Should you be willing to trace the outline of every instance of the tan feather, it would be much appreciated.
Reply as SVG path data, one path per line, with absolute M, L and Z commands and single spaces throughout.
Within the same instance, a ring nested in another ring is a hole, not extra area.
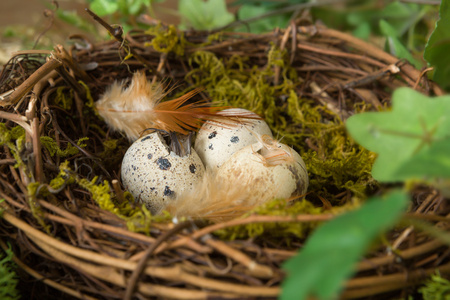
M 202 181 L 192 190 L 179 195 L 176 200 L 165 208 L 171 215 L 178 218 L 183 217 L 188 217 L 196 219 L 206 219 L 215 222 L 220 222 L 232 219 L 240 216 L 251 210 L 262 203 L 273 198 L 275 193 L 273 195 L 267 194 L 264 199 L 255 196 L 250 182 L 246 182 L 240 176 L 236 178 L 231 178 L 231 180 L 218 180 L 214 171 L 207 169 Z
M 176 99 L 163 102 L 160 101 L 171 91 L 167 91 L 161 83 L 151 83 L 145 76 L 145 72 L 136 72 L 133 76 L 130 85 L 124 88 L 125 82 L 114 82 L 96 103 L 96 108 L 107 124 L 113 129 L 119 131 L 124 132 L 130 140 L 134 140 L 138 138 L 143 131 L 150 128 L 164 130 L 168 132 L 176 132 L 182 134 L 186 134 L 197 129 L 209 118 L 219 116 L 218 111 L 227 107 L 215 107 L 207 106 L 204 101 L 186 104 L 187 101 L 202 90 L 196 89 Z

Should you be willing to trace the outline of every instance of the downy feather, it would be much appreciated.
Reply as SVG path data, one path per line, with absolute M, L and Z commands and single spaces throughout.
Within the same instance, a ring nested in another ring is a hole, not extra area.
M 214 171 L 207 169 L 202 181 L 192 190 L 179 195 L 176 200 L 165 208 L 173 217 L 188 217 L 196 219 L 206 219 L 215 222 L 220 222 L 232 219 L 242 215 L 268 199 L 271 199 L 271 195 L 267 195 L 267 199 L 262 199 L 255 197 L 250 183 L 242 181 L 242 178 L 235 178 L 229 181 L 219 180 L 218 181 Z
M 213 117 L 220 116 L 217 112 L 225 107 L 215 107 L 207 106 L 204 101 L 186 104 L 187 101 L 201 91 L 196 89 L 178 98 L 172 100 L 160 102 L 170 91 L 165 90 L 161 83 L 153 83 L 147 80 L 144 72 L 136 72 L 133 76 L 130 85 L 124 88 L 125 82 L 114 82 L 96 103 L 96 107 L 100 115 L 111 128 L 117 131 L 124 132 L 131 141 L 136 140 L 145 129 L 160 129 L 169 132 L 175 132 L 186 135 L 191 131 L 197 130 L 206 119 Z M 239 116 L 244 118 L 247 116 Z

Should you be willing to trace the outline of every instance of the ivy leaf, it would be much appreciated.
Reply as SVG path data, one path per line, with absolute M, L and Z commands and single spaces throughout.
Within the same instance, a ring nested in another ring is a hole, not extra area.
M 392 110 L 387 112 L 369 112 L 351 116 L 346 123 L 347 129 L 352 137 L 360 144 L 369 150 L 376 152 L 378 156 L 372 168 L 372 175 L 377 181 L 396 182 L 433 175 L 440 176 L 450 171 L 437 171 L 436 169 L 446 167 L 448 158 L 444 156 L 446 151 L 450 146 L 450 95 L 433 98 L 425 96 L 409 88 L 399 88 L 393 93 L 392 102 Z
M 299 254 L 284 263 L 283 268 L 289 273 L 282 286 L 281 300 L 294 299 L 307 299 L 316 297 L 320 299 L 336 299 L 343 286 L 343 282 L 353 274 L 355 265 L 365 252 L 372 241 L 382 232 L 388 229 L 405 209 L 408 202 L 408 197 L 405 192 L 395 191 L 383 198 L 378 197 L 370 199 L 359 209 L 342 215 L 318 228 L 308 240 Z
M 446 138 L 432 143 L 431 145 L 412 157 L 411 160 L 404 162 L 397 170 L 394 175 L 401 178 L 407 177 L 412 178 L 450 178 L 450 139 Z
M 107 15 L 112 14 L 118 10 L 119 9 L 119 5 L 118 1 L 112 0 L 94 0 L 90 5 L 90 9 L 95 13 L 100 16 L 104 16 Z
M 58 9 L 56 12 L 58 18 L 67 23 L 87 32 L 94 32 L 96 31 L 95 27 L 92 23 L 87 21 L 83 18 L 79 16 L 77 12 L 75 11 L 62 10 Z
M 450 90 L 450 48 L 450 0 L 442 0 L 440 8 L 440 18 L 437 22 L 434 30 L 427 43 L 424 54 L 424 58 L 429 64 L 435 68 L 433 75 L 433 80 L 437 82 L 442 87 L 447 90 Z
M 276 28 L 286 28 L 289 22 L 290 16 L 292 14 L 281 14 L 267 17 L 254 21 L 247 23 L 242 28 L 243 31 L 248 31 L 248 28 L 250 28 L 250 32 L 255 33 L 261 33 L 270 31 Z M 242 5 L 238 11 L 238 19 L 245 22 L 245 20 L 263 15 L 274 10 L 278 8 L 278 5 L 263 5 L 258 3 L 256 4 L 248 4 Z
M 194 29 L 199 30 L 209 30 L 220 27 L 224 26 L 234 21 L 234 16 L 227 11 L 226 4 L 225 0 L 179 0 L 179 11 L 181 15 L 187 19 L 189 23 Z M 186 28 L 186 24 L 182 24 L 182 28 Z
M 386 38 L 386 47 L 388 51 L 393 55 L 399 58 L 403 58 L 407 60 L 411 63 L 417 68 L 420 69 L 422 66 L 420 62 L 413 57 L 409 50 L 405 47 L 397 36 L 397 32 L 395 28 L 390 25 L 389 23 L 384 20 L 380 20 L 379 24 L 381 32 Z

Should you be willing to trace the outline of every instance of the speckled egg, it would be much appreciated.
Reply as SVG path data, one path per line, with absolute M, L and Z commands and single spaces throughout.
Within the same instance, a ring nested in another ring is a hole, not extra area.
M 251 119 L 247 118 L 239 120 L 237 117 L 236 121 L 219 119 L 213 119 L 205 122 L 199 131 L 196 138 L 194 147 L 206 167 L 216 170 L 237 151 L 256 142 L 255 133 L 262 135 L 267 135 L 272 136 L 272 132 L 264 120 L 260 119 Z M 220 112 L 224 115 L 238 115 L 259 117 L 250 111 L 239 108 L 233 108 Z
M 293 149 L 285 144 L 279 143 L 266 136 L 265 143 L 259 142 L 248 146 L 238 151 L 218 169 L 217 174 L 218 181 L 231 181 L 240 186 L 244 194 L 250 194 L 252 199 L 246 199 L 245 205 L 256 205 L 275 198 L 288 198 L 305 194 L 309 183 L 307 171 L 304 162 L 298 153 Z
M 134 142 L 127 151 L 122 161 L 121 174 L 122 182 L 124 186 L 134 197 L 137 202 L 144 203 L 153 214 L 157 214 L 168 204 L 175 199 L 178 194 L 184 191 L 192 190 L 196 183 L 200 182 L 205 171 L 204 165 L 194 149 L 191 149 L 191 153 L 187 156 L 181 157 L 170 151 L 169 148 L 160 133 L 156 132 L 145 136 Z

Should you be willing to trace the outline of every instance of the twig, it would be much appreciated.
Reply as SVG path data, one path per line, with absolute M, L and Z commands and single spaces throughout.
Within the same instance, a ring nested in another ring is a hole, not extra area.
M 440 272 L 442 274 L 450 274 L 450 263 L 445 264 L 447 265 L 425 269 L 420 269 L 406 272 L 402 272 L 381 276 L 370 276 L 362 278 L 357 278 L 349 280 L 346 285 L 348 290 L 341 295 L 343 299 L 347 299 L 362 298 L 366 296 L 371 296 L 399 289 L 408 286 L 416 284 L 436 272 Z
M 265 216 L 255 215 L 242 219 L 235 219 L 225 222 L 215 224 L 198 230 L 188 237 L 184 237 L 169 244 L 164 247 L 160 247 L 155 251 L 158 253 L 167 248 L 170 249 L 178 247 L 182 245 L 190 239 L 197 239 L 205 235 L 224 228 L 248 224 L 253 223 L 265 223 L 288 222 L 315 222 L 326 221 L 336 217 L 331 214 L 322 214 L 320 215 L 307 215 L 285 216 Z
M 192 222 L 187 221 L 182 223 L 178 224 L 174 227 L 158 237 L 153 244 L 148 247 L 143 256 L 139 261 L 137 265 L 129 279 L 127 283 L 127 287 L 125 293 L 124 300 L 131 300 L 139 278 L 145 267 L 148 259 L 159 245 L 166 240 L 171 236 L 188 227 L 192 225 Z
M 351 44 L 354 47 L 370 56 L 375 57 L 389 64 L 395 64 L 399 59 L 387 53 L 375 46 L 361 40 L 349 34 L 332 29 L 327 28 L 323 27 L 311 26 L 307 27 L 299 26 L 299 32 L 308 33 L 312 34 L 316 33 L 326 37 L 332 37 L 337 38 Z M 420 77 L 420 72 L 411 65 L 406 64 L 401 67 L 403 73 L 407 75 L 405 78 L 412 87 L 415 80 Z M 438 85 L 433 85 L 433 90 L 436 95 L 443 95 L 444 93 L 442 89 Z
M 123 37 L 123 31 L 121 27 L 115 28 L 111 26 L 88 8 L 85 8 L 86 12 L 90 14 L 94 19 L 96 21 L 104 27 L 120 44 L 127 54 L 131 54 L 148 69 L 152 70 L 150 62 L 149 62 L 143 57 L 136 52 L 132 47 L 128 47 L 129 43 L 127 39 Z
M 94 300 L 98 299 L 85 294 L 83 294 L 79 291 L 73 290 L 62 284 L 54 281 L 45 277 L 34 270 L 28 266 L 15 256 L 13 256 L 12 259 L 20 268 L 38 280 L 62 292 L 77 298 L 81 299 Z M 4 250 L 8 249 L 7 245 L 0 239 L 0 245 Z
M 43 65 L 25 80 L 6 100 L 5 103 L 0 103 L 0 106 L 3 107 L 13 105 L 19 101 L 23 97 L 33 88 L 36 83 L 49 73 L 62 65 L 62 62 L 52 55 L 51 55 L 47 62 Z
M 328 49 L 324 49 L 310 45 L 306 44 L 297 44 L 297 48 L 317 53 L 319 53 L 332 56 L 341 57 L 350 59 L 363 61 L 375 66 L 382 67 L 386 65 L 376 60 L 366 56 L 355 54 L 337 51 Z
M 273 277 L 274 273 L 272 269 L 265 265 L 260 264 L 243 253 L 229 246 L 222 241 L 216 240 L 209 236 L 205 237 L 205 243 L 226 256 L 242 264 L 249 270 L 251 275 L 258 278 L 269 278 Z
M 5 112 L 5 111 L 0 110 L 0 118 L 2 119 L 6 119 L 16 123 L 17 124 L 23 127 L 27 133 L 32 134 L 32 130 L 30 125 L 27 122 L 27 118 L 24 116 L 18 114 Z

